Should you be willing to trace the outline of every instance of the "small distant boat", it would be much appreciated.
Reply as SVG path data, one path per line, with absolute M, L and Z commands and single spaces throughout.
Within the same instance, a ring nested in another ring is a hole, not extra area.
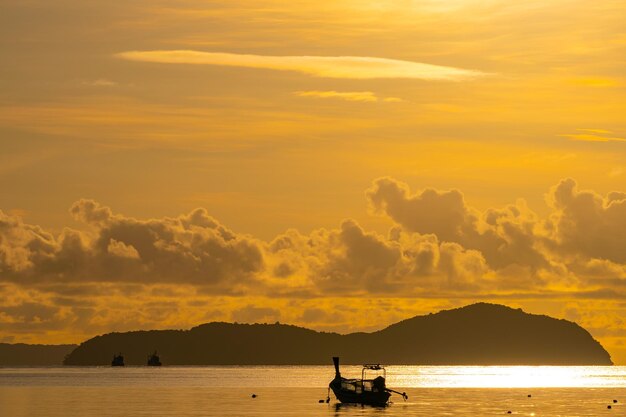
M 330 382 L 329 387 L 341 403 L 353 403 L 377 406 L 386 406 L 392 392 L 401 395 L 404 400 L 408 399 L 406 393 L 393 390 L 386 387 L 386 371 L 384 367 L 379 364 L 364 364 L 362 371 L 361 378 L 351 379 L 343 378 L 340 373 L 339 366 L 339 357 L 333 357 L 336 374 L 334 379 Z M 372 373 L 376 375 L 374 378 L 368 378 L 368 372 L 371 376 Z
M 147 366 L 161 366 L 162 364 L 158 355 L 157 356 L 157 351 L 153 351 L 155 352 L 149 355 L 148 354 Z
M 121 353 L 116 354 L 118 355 L 114 355 L 111 364 L 111 366 L 124 366 L 124 358 Z

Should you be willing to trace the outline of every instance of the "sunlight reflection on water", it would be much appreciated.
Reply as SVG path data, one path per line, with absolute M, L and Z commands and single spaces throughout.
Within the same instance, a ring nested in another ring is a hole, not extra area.
M 0 386 L 33 385 L 73 386 L 79 381 L 82 386 L 135 386 L 236 387 L 326 387 L 335 374 L 332 366 L 250 366 L 164 367 L 160 368 L 134 367 L 115 368 L 105 367 L 0 368 Z M 389 386 L 424 388 L 500 388 L 547 387 L 626 388 L 626 367 L 619 366 L 407 366 L 387 366 L 387 380 Z M 341 368 L 342 374 L 347 377 L 360 377 L 361 366 L 348 365 Z
M 400 386 L 412 387 L 455 388 L 503 388 L 536 387 L 626 387 L 626 367 L 613 367 L 581 366 L 572 367 L 556 366 L 459 366 L 453 367 L 439 366 L 423 367 L 401 366 L 389 367 L 390 382 Z

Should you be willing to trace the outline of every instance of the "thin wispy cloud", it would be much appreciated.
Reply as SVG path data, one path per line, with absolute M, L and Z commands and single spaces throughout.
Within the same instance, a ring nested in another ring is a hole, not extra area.
M 115 87 L 119 85 L 119 83 L 118 82 L 103 78 L 98 78 L 100 79 L 90 80 L 82 80 L 81 85 L 88 87 L 98 87 L 102 88 L 111 87 Z
M 340 56 L 336 57 L 328 56 L 274 56 L 207 52 L 188 50 L 157 50 L 153 51 L 128 51 L 115 55 L 122 59 L 133 61 L 174 64 L 214 65 L 301 72 L 312 76 L 332 78 L 355 79 L 389 79 L 398 78 L 409 79 L 457 81 L 471 79 L 486 75 L 480 71 L 408 61 L 374 57 Z
M 607 130 L 601 129 L 577 129 L 578 133 L 568 134 L 563 134 L 558 136 L 577 141 L 598 142 L 626 142 L 626 138 L 617 137 L 613 135 L 613 132 Z
M 589 134 L 594 134 L 605 135 L 613 133 L 610 130 L 602 129 L 581 128 L 580 129 L 576 129 L 577 131 L 591 133 Z
M 306 97 L 322 99 L 339 99 L 348 101 L 363 102 L 402 102 L 402 99 L 394 97 L 378 97 L 375 93 L 368 91 L 349 92 L 327 91 L 297 91 L 293 94 L 302 97 Z

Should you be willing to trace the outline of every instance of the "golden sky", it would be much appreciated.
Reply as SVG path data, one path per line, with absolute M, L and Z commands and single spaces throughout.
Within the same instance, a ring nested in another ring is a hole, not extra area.
M 491 301 L 579 322 L 601 341 L 617 363 L 626 364 L 626 9 L 624 1 L 386 0 L 272 0 L 0 1 L 0 342 L 78 342 L 99 333 L 145 328 L 183 328 L 209 321 L 277 321 L 341 332 L 378 329 L 403 318 L 480 301 Z

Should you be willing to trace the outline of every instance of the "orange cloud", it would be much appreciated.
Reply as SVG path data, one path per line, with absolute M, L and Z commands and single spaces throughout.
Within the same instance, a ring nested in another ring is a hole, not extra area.
M 242 286 L 252 283 L 254 273 L 263 268 L 263 258 L 259 242 L 251 238 L 235 234 L 210 217 L 204 209 L 197 209 L 187 215 L 171 218 L 140 220 L 113 214 L 112 210 L 91 200 L 80 200 L 72 205 L 70 211 L 76 219 L 85 222 L 92 230 L 82 231 L 66 229 L 56 238 L 37 227 L 22 223 L 20 219 L 0 214 L 0 220 L 4 226 L 0 232 L 0 269 L 3 273 L 3 280 L 18 282 L 63 282 L 190 283 L 211 288 L 215 292 L 236 292 Z
M 83 230 L 66 229 L 56 236 L 37 226 L 24 223 L 17 217 L 0 213 L 0 281 L 28 285 L 71 283 L 185 284 L 197 287 L 205 294 L 265 294 L 313 297 L 334 294 L 405 294 L 482 292 L 496 289 L 500 291 L 589 290 L 587 286 L 601 284 L 596 277 L 603 271 L 609 272 L 619 283 L 626 278 L 626 260 L 622 248 L 626 230 L 626 193 L 614 192 L 602 196 L 590 191 L 579 191 L 574 180 L 564 180 L 551 190 L 547 199 L 552 213 L 543 221 L 521 201 L 506 207 L 479 211 L 468 205 L 461 191 L 426 189 L 412 193 L 407 185 L 391 178 L 376 179 L 366 195 L 374 212 L 389 217 L 396 224 L 386 236 L 364 230 L 355 220 L 344 220 L 338 229 L 318 229 L 305 236 L 293 229 L 268 242 L 230 230 L 200 208 L 179 217 L 143 220 L 123 216 L 92 200 L 78 200 L 70 209 L 71 215 L 88 226 Z M 623 286 L 619 285 L 613 290 L 620 292 Z
M 479 250 L 493 267 L 500 268 L 514 264 L 535 269 L 547 267 L 549 263 L 543 254 L 541 236 L 537 233 L 538 221 L 536 215 L 529 210 L 522 201 L 501 209 L 492 208 L 482 213 L 468 206 L 462 193 L 457 190 L 442 191 L 431 189 L 424 189 L 412 195 L 407 185 L 390 178 L 382 178 L 375 181 L 372 187 L 367 192 L 367 197 L 374 212 L 389 216 L 408 231 L 424 234 L 431 233 L 443 241 L 458 243 L 466 248 Z
M 624 240 L 626 236 L 626 192 L 612 192 L 604 196 L 594 192 L 579 190 L 576 182 L 572 179 L 565 179 L 551 189 L 547 197 L 548 203 L 553 210 L 547 223 L 553 237 L 562 250 L 592 258 L 603 259 L 622 264 L 626 264 L 626 253 L 623 249 Z
M 559 136 L 563 137 L 576 141 L 599 142 L 626 142 L 626 138 L 611 136 L 612 132 L 607 130 L 601 129 L 579 129 L 577 130 L 582 133 L 568 134 L 563 134 Z
M 188 64 L 211 65 L 293 71 L 319 77 L 354 79 L 368 79 L 395 78 L 457 81 L 475 78 L 486 75 L 479 71 L 400 60 L 374 57 L 346 56 L 329 57 L 325 56 L 278 56 L 243 54 L 208 52 L 188 50 L 156 50 L 154 51 L 130 51 L 118 53 L 116 56 L 122 59 L 133 61 L 175 64 Z
M 367 102 L 376 102 L 380 100 L 375 93 L 367 91 L 355 92 L 348 92 L 326 91 L 298 91 L 293 93 L 300 97 L 327 98 L 335 98 L 344 100 L 348 101 Z

